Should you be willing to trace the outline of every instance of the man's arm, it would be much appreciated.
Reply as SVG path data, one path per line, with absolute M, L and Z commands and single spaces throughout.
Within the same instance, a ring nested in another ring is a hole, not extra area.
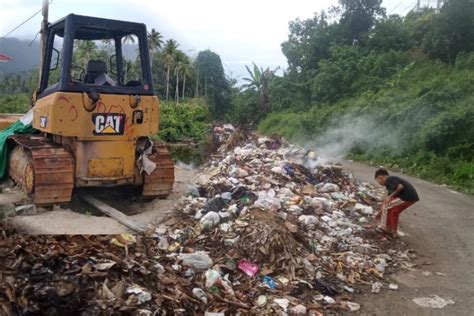
M 404 186 L 400 183 L 399 183 L 393 192 L 384 200 L 384 204 L 388 204 L 392 198 L 397 197 L 400 192 L 404 189 Z

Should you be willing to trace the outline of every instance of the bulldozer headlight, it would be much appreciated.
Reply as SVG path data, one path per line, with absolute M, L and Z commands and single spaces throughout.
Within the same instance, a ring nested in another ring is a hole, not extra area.
M 141 97 L 140 95 L 136 95 L 132 96 L 132 94 L 129 98 L 129 102 L 131 107 L 134 108 L 136 108 L 141 102 Z

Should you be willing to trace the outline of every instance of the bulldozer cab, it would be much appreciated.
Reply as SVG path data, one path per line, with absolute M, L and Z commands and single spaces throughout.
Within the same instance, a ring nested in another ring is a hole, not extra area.
M 146 26 L 144 24 L 90 17 L 71 14 L 52 24 L 48 27 L 46 44 L 43 53 L 42 73 L 38 95 L 38 99 L 58 91 L 115 94 L 142 95 L 153 95 L 152 82 L 148 50 Z

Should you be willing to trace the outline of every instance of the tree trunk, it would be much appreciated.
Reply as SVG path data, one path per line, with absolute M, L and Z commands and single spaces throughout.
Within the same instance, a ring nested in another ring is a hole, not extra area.
M 197 69 L 196 74 L 196 82 L 195 97 L 199 97 L 199 69 Z
M 182 96 L 183 101 L 185 97 L 185 93 L 186 79 L 186 74 L 184 74 L 183 81 Z
M 175 93 L 176 103 L 180 102 L 179 101 L 179 71 L 176 71 L 176 84 Z
M 169 96 L 169 87 L 170 71 L 170 66 L 167 67 L 166 80 L 166 100 L 168 100 Z

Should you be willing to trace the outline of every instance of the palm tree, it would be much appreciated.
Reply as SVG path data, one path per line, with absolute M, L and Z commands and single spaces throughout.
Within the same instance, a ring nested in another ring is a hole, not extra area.
M 179 64 L 176 64 L 175 69 L 176 80 L 175 93 L 175 98 L 177 104 L 179 101 L 179 73 L 180 71 Z
M 178 104 L 179 96 L 179 75 L 180 73 L 183 69 L 185 63 L 188 62 L 188 56 L 186 56 L 186 54 L 179 50 L 177 50 L 174 55 L 174 61 L 176 80 L 175 95 L 176 101 Z
M 136 42 L 136 38 L 134 34 L 130 34 L 123 36 L 122 41 L 125 44 L 129 44 L 129 43 L 133 45 Z M 131 53 L 129 45 L 127 45 L 126 47 L 127 54 L 125 55 L 130 56 Z
M 170 54 L 165 54 L 164 57 L 164 63 L 167 70 L 166 71 L 166 100 L 168 100 L 169 96 L 169 90 L 170 72 L 172 67 L 173 69 L 174 65 L 174 56 Z
M 135 39 L 135 35 L 131 34 L 130 34 L 123 36 L 122 42 L 125 44 L 129 43 L 134 44 L 136 40 Z
M 263 68 L 259 68 L 254 62 L 253 65 L 253 72 L 247 65 L 246 68 L 250 77 L 248 78 L 242 78 L 249 83 L 243 85 L 244 88 L 252 89 L 257 91 L 257 102 L 260 108 L 261 114 L 267 114 L 270 110 L 270 93 L 269 89 L 275 73 L 279 68 L 272 70 L 268 67 L 264 70 Z
M 171 39 L 170 39 L 166 41 L 163 51 L 164 55 L 164 59 L 165 65 L 167 69 L 166 76 L 166 100 L 168 100 L 169 96 L 169 84 L 171 68 L 173 68 L 175 64 L 174 56 L 177 49 L 179 45 L 175 40 Z
M 183 80 L 182 95 L 182 99 L 186 98 L 185 97 L 186 82 L 186 78 L 191 75 L 192 69 L 192 65 L 189 60 L 188 57 L 186 61 L 181 63 L 180 68 L 182 72 Z
M 195 91 L 194 95 L 195 97 L 199 97 L 199 68 L 197 67 L 195 67 L 196 71 L 196 78 Z M 194 62 L 195 66 L 197 66 L 196 63 L 195 64 Z
M 163 43 L 163 37 L 160 32 L 156 31 L 153 27 L 151 31 L 151 32 L 148 33 L 148 46 L 150 57 L 150 67 L 152 66 L 153 58 L 153 53 L 161 48 Z

